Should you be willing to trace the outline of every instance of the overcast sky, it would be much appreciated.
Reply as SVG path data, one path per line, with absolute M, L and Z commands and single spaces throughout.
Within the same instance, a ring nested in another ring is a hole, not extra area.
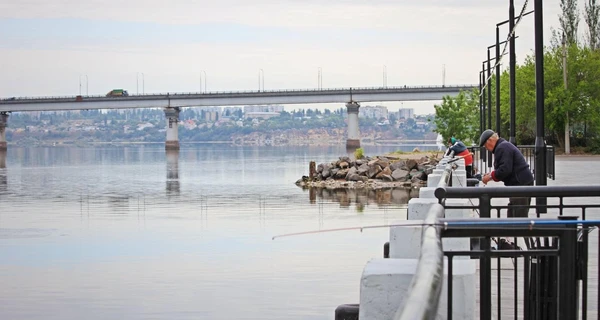
M 189 92 L 200 91 L 200 76 L 208 91 L 258 90 L 260 68 L 264 71 L 265 90 L 314 88 L 318 87 L 318 71 L 321 67 L 323 87 L 381 87 L 386 70 L 388 86 L 419 85 L 442 85 L 445 64 L 445 84 L 477 84 L 482 61 L 487 59 L 487 47 L 495 43 L 495 26 L 508 18 L 508 0 L 382 0 L 374 1 L 342 0 L 222 0 L 218 1 L 94 0 L 0 0 L 0 97 L 78 95 L 82 84 L 82 94 L 86 94 L 86 75 L 90 95 L 105 94 L 113 88 L 127 89 L 130 93 Z M 524 18 L 517 30 L 517 57 L 520 61 L 534 49 L 534 14 Z M 558 29 L 559 0 L 545 0 L 544 4 L 545 44 L 549 44 L 550 28 Z M 416 114 L 432 112 L 431 103 L 405 102 L 404 107 L 414 106 Z M 501 40 L 506 40 L 509 27 L 507 23 L 500 28 Z M 515 0 L 516 12 L 520 12 L 525 0 Z M 403 104 L 386 102 L 381 104 L 396 109 Z M 529 0 L 527 11 L 533 10 L 533 0 Z M 586 27 L 582 19 L 580 31 Z

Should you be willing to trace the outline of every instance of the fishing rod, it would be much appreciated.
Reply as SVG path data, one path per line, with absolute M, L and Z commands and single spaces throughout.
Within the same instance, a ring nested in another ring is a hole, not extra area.
M 547 220 L 539 221 L 522 219 L 524 220 L 510 221 L 446 221 L 438 223 L 424 223 L 423 220 L 413 220 L 402 223 L 379 225 L 375 225 L 351 227 L 316 230 L 292 233 L 277 235 L 272 237 L 272 240 L 285 237 L 313 234 L 357 230 L 362 231 L 366 229 L 371 229 L 397 227 L 412 227 L 416 226 L 427 227 L 433 226 L 442 227 L 445 229 L 456 227 L 461 228 L 466 228 L 468 227 L 479 228 L 486 225 L 490 229 L 505 230 L 507 226 L 518 226 L 527 227 L 528 230 L 533 230 L 535 226 L 553 226 L 558 225 L 565 226 L 574 225 L 588 227 L 590 231 L 596 229 L 600 224 L 600 220 Z M 565 230 L 565 227 L 559 228 L 550 228 L 546 227 L 542 230 Z M 499 226 L 495 228 L 490 228 L 490 224 Z

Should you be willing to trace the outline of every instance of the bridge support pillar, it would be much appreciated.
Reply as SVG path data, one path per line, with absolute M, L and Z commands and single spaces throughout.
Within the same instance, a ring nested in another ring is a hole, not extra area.
M 348 118 L 348 136 L 346 146 L 347 149 L 355 149 L 360 148 L 360 142 L 359 123 L 358 114 L 360 105 L 356 102 L 352 101 L 346 104 Z
M 180 109 L 177 107 L 167 107 L 163 109 L 167 120 L 165 150 L 179 150 L 178 131 L 178 126 Z
M 6 129 L 8 121 L 8 116 L 9 116 L 7 112 L 0 112 L 0 151 L 6 151 L 7 149 L 6 133 Z

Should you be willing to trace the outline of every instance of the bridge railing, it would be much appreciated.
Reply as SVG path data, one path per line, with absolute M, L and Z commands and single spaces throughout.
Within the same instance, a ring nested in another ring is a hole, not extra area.
M 537 186 L 533 187 L 505 187 L 495 188 L 473 187 L 440 187 L 434 192 L 444 210 L 472 208 L 480 214 L 480 218 L 462 219 L 432 219 L 440 215 L 439 208 L 432 207 L 424 224 L 421 255 L 408 299 L 420 305 L 415 307 L 407 304 L 397 312 L 397 319 L 436 319 L 440 296 L 436 290 L 444 280 L 437 271 L 432 273 L 431 262 L 435 246 L 443 238 L 480 238 L 480 246 L 469 251 L 443 251 L 447 261 L 447 319 L 453 319 L 453 304 L 460 299 L 454 299 L 453 272 L 455 257 L 466 256 L 479 259 L 479 313 L 471 318 L 488 319 L 506 317 L 516 319 L 580 319 L 597 318 L 600 281 L 597 277 L 600 260 L 595 250 L 600 246 L 600 238 L 597 231 L 600 224 L 600 186 L 572 186 L 567 187 Z M 502 218 L 509 206 L 498 198 L 523 197 L 527 198 L 544 197 L 550 200 L 543 205 L 531 205 L 526 207 L 535 208 L 542 206 L 554 218 L 540 219 L 539 214 L 534 218 Z M 470 199 L 470 206 L 446 205 L 446 199 Z M 504 266 L 502 262 L 511 264 L 513 268 Z M 492 268 L 492 261 L 496 261 L 496 267 Z M 597 244 L 591 245 L 590 240 L 595 240 Z M 505 247 L 502 240 L 510 246 Z
M 261 90 L 220 91 L 198 92 L 155 93 L 143 94 L 133 94 L 123 97 L 106 97 L 106 95 L 81 95 L 82 99 L 97 98 L 106 98 L 129 99 L 137 97 L 153 97 L 192 95 L 212 95 L 235 94 L 245 94 L 258 93 L 262 94 L 269 93 L 292 93 L 296 92 L 301 93 L 316 92 L 334 92 L 338 91 L 343 92 L 359 92 L 362 90 L 408 90 L 431 89 L 443 89 L 470 88 L 474 88 L 476 85 L 467 84 L 462 85 L 434 85 L 412 86 L 359 87 L 333 88 L 314 89 L 316 88 L 297 89 Z M 72 96 L 50 96 L 28 97 L 16 97 L 0 98 L 0 103 L 18 103 L 19 101 L 44 100 L 54 100 L 75 99 L 78 95 Z

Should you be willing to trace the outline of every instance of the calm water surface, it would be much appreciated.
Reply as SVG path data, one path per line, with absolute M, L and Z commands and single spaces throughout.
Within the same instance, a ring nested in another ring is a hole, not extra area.
M 367 196 L 341 192 L 307 192 L 293 183 L 308 172 L 308 161 L 329 162 L 346 153 L 344 148 L 237 148 L 222 146 L 184 146 L 178 154 L 166 154 L 162 145 L 150 146 L 70 148 L 20 148 L 11 146 L 0 158 L 0 319 L 332 319 L 337 305 L 358 302 L 361 272 L 369 259 L 382 256 L 382 246 L 389 236 L 386 229 L 315 234 L 271 240 L 274 235 L 292 232 L 388 223 L 405 218 L 405 191 Z M 366 147 L 366 155 L 374 155 L 398 149 Z
M 234 148 L 222 146 L 184 146 L 178 154 L 166 154 L 162 145 L 153 146 L 77 148 L 11 148 L 0 157 L 0 319 L 332 319 L 337 305 L 358 302 L 361 272 L 369 259 L 382 256 L 382 244 L 388 240 L 388 229 L 315 234 L 271 240 L 275 234 L 388 223 L 406 218 L 405 204 L 408 195 L 402 191 L 366 195 L 343 192 L 308 192 L 295 186 L 294 181 L 307 174 L 309 161 L 329 162 L 345 154 L 344 148 Z M 559 159 L 557 163 L 557 181 L 549 181 L 549 185 L 599 183 L 588 171 L 596 167 L 597 157 Z M 366 147 L 367 155 L 382 154 L 396 149 Z

